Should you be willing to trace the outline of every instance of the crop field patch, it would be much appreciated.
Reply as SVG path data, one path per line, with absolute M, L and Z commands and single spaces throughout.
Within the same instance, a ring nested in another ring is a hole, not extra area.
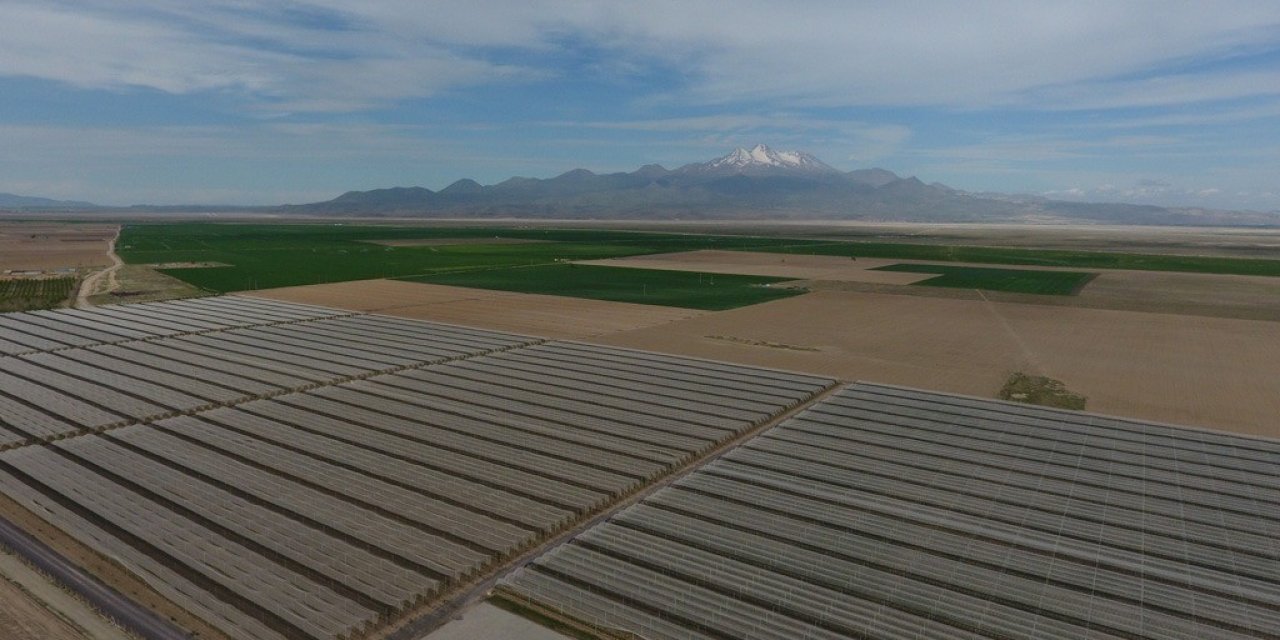
M 1094 273 L 1061 271 L 1026 270 L 946 265 L 901 263 L 877 267 L 873 270 L 882 271 L 934 274 L 939 276 L 912 283 L 916 286 L 924 286 L 975 289 L 1044 295 L 1075 295 L 1098 274 Z
M 553 264 L 564 261 L 597 259 L 687 250 L 790 245 L 805 241 L 780 239 L 594 230 L 398 227 L 385 226 L 174 223 L 126 225 L 116 250 L 128 264 L 181 263 L 221 263 L 231 266 L 205 269 L 168 269 L 163 272 L 209 292 L 228 292 L 379 278 L 432 275 L 460 271 Z M 386 246 L 377 242 L 444 241 L 432 246 Z M 537 242 L 478 243 L 496 237 Z
M 708 313 L 701 310 L 597 300 L 448 286 L 400 280 L 375 280 L 286 288 L 252 293 L 257 297 L 335 307 L 438 322 L 559 339 L 580 339 L 663 324 Z
M 455 286 L 575 297 L 706 310 L 730 309 L 803 294 L 799 289 L 773 288 L 765 286 L 788 280 L 783 278 L 612 267 L 572 264 L 559 264 L 535 267 L 461 272 L 407 279 L 412 281 Z
M 4 312 L 47 309 L 57 307 L 69 299 L 75 287 L 77 279 L 73 277 L 60 277 L 58 278 L 40 278 L 0 279 L 0 312 Z
M 1080 268 L 1186 272 L 1243 275 L 1280 276 L 1280 260 L 1272 259 L 1127 253 L 1121 252 L 920 244 L 857 242 L 826 242 L 815 244 L 798 244 L 780 247 L 764 247 L 753 250 L 803 254 L 974 263 Z

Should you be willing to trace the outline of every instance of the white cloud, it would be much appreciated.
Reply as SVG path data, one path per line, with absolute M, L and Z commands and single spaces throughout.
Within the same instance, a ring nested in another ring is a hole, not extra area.
M 70 5 L 16 2 L 0 6 L 0 74 L 51 79 L 79 87 L 99 89 L 148 88 L 176 94 L 215 91 L 238 91 L 257 105 L 278 110 L 345 111 L 376 107 L 398 99 L 428 96 L 446 88 L 502 80 L 524 80 L 540 76 L 540 72 L 458 54 L 438 43 L 390 38 L 387 25 L 359 25 L 359 16 L 334 16 L 334 21 L 356 20 L 349 28 L 313 28 L 292 23 L 296 15 L 247 11 L 245 3 L 225 0 L 196 4 L 158 1 L 148 3 L 104 2 Z
M 1166 104 L 1277 93 L 1280 75 L 1270 71 L 1182 74 L 1161 72 L 1187 60 L 1216 60 L 1276 46 L 1280 4 L 1269 1 L 1224 0 L 1216 3 L 999 1 L 981 4 L 924 2 L 870 3 L 818 0 L 801 3 L 655 0 L 643 3 L 590 3 L 570 0 L 514 1 L 313 0 L 263 5 L 237 0 L 98 0 L 62 3 L 21 1 L 0 4 L 0 74 L 47 78 L 85 87 L 144 86 L 175 93 L 215 90 L 242 91 L 304 109 L 357 109 L 408 97 L 428 96 L 459 84 L 524 79 L 565 72 L 546 60 L 513 66 L 494 61 L 520 53 L 553 54 L 572 42 L 586 43 L 601 53 L 600 69 L 654 67 L 678 69 L 683 84 L 668 89 L 675 98 L 711 104 L 755 100 L 814 105 L 1010 105 L 1087 108 Z

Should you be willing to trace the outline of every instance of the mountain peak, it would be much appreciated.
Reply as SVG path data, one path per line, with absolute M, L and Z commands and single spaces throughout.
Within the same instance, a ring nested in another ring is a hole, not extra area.
M 764 144 L 757 144 L 749 149 L 739 147 L 726 155 L 705 163 L 690 165 L 686 168 L 690 172 L 721 174 L 774 172 L 801 173 L 837 173 L 837 171 L 811 154 L 800 151 L 777 151 Z
M 440 191 L 439 193 L 452 195 L 477 193 L 483 191 L 483 186 L 472 179 L 465 178 L 456 181 Z

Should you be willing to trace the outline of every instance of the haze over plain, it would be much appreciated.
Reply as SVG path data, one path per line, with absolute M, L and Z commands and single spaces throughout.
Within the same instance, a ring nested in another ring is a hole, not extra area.
M 1280 168 L 1280 29 L 1280 7 L 1268 2 L 1190 3 L 1080 3 L 910 4 L 882 7 L 845 3 L 674 3 L 584 6 L 572 3 L 299 2 L 280 7 L 219 0 L 195 5 L 166 0 L 142 3 L 107 0 L 92 3 L 12 2 L 0 7 L 0 178 L 0 192 L 118 205 L 145 203 L 275 204 L 321 201 L 349 190 L 416 185 L 439 189 L 465 176 L 489 185 L 513 175 L 549 177 L 580 166 L 599 172 L 628 171 L 650 162 L 675 167 L 764 141 L 778 148 L 808 150 L 842 171 L 878 166 L 969 191 L 1026 192 L 1055 198 L 1265 211 L 1280 209 L 1274 178 Z

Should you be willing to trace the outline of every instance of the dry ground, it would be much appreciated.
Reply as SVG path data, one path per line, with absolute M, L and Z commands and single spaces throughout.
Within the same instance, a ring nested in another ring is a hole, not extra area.
M 1215 317 L 1280 321 L 1280 279 L 1275 277 L 1071 268 L 970 263 L 943 263 L 1007 269 L 1088 271 L 1100 274 L 1076 296 L 1048 296 L 988 291 L 982 295 L 1004 302 L 1197 315 Z M 937 263 L 928 261 L 862 258 L 854 261 L 843 257 L 707 250 L 590 261 L 584 263 L 625 267 L 755 275 L 796 278 L 795 286 L 810 289 L 832 289 L 952 298 L 981 299 L 975 291 L 931 287 L 903 287 L 931 277 L 927 274 L 873 271 L 876 267 L 903 263 L 926 264 Z
M 859 380 L 994 397 L 1012 371 L 1061 379 L 1069 390 L 1087 396 L 1089 411 L 1280 437 L 1280 323 L 1172 314 L 1062 307 L 991 301 L 971 291 L 971 299 L 830 290 L 718 313 L 381 280 L 255 291 L 259 296 L 560 338 L 589 338 L 598 343 L 691 355 Z
M 613 333 L 592 340 L 606 344 L 684 354 L 877 382 L 993 397 L 1011 372 L 1020 371 L 1060 379 L 1070 390 L 1087 396 L 1089 411 L 1280 437 L 1280 323 L 1204 317 L 855 292 L 825 291 L 643 329 Z M 814 348 L 818 351 L 775 348 L 750 342 Z
M 255 291 L 247 294 L 281 300 L 399 316 L 556 338 L 578 339 L 621 331 L 655 326 L 703 315 L 704 311 L 647 305 L 455 287 L 389 280 L 371 280 Z
M 1103 272 L 1085 287 L 1076 299 L 1080 306 L 1132 310 L 1143 310 L 1220 317 L 1280 321 L 1280 277 L 1127 271 Z
M 756 275 L 811 280 L 907 285 L 934 277 L 929 274 L 881 271 L 874 271 L 875 268 L 903 262 L 899 260 L 864 258 L 854 260 L 847 257 L 708 250 L 694 251 L 586 261 L 581 264 L 724 274 Z
M 0 636 L 8 640 L 77 640 L 85 637 L 82 632 L 47 609 L 38 601 L 15 584 L 0 578 Z
M 0 270 L 52 270 L 56 269 L 101 267 L 111 264 L 107 251 L 109 241 L 115 236 L 119 226 L 112 224 L 75 224 L 51 222 L 0 222 Z
M 115 288 L 107 292 L 90 294 L 88 300 L 91 305 L 146 302 L 207 295 L 199 289 L 182 281 L 159 272 L 151 265 L 134 265 L 124 264 L 115 273 Z
M 0 636 L 6 640 L 128 640 L 133 637 L 105 619 L 80 600 L 6 551 L 0 550 Z
M 475 605 L 449 623 L 417 640 L 468 640 L 508 638 L 515 640 L 571 640 L 568 636 L 559 633 L 529 620 L 517 614 L 509 612 L 486 601 Z

